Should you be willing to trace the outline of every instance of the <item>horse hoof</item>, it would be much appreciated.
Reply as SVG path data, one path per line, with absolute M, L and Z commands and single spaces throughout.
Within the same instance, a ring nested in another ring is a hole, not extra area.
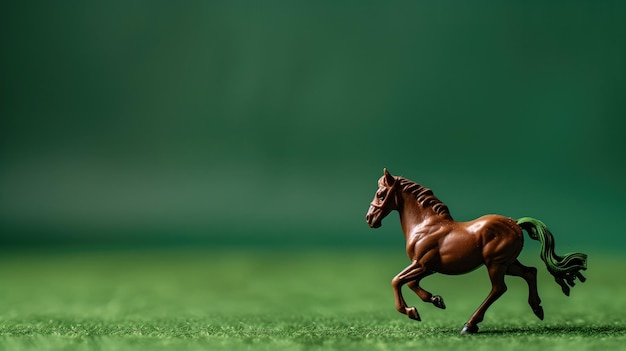
M 461 334 L 465 335 L 469 334 L 473 334 L 477 333 L 479 328 L 476 325 L 472 326 L 468 326 L 466 323 L 461 331 Z
M 431 297 L 431 301 L 433 304 L 435 306 L 442 309 L 446 309 L 446 306 L 442 297 L 438 295 L 436 295 Z
M 406 309 L 406 313 L 409 318 L 417 321 L 421 321 L 421 319 L 417 310 L 415 307 L 407 307 Z
M 542 306 L 536 306 L 538 307 L 534 307 L 533 310 L 534 314 L 541 320 L 545 319 L 544 318 L 544 312 Z

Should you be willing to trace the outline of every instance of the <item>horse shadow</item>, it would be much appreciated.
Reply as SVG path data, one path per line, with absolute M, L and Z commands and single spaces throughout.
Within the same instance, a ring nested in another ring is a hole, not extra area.
M 511 327 L 495 329 L 486 329 L 479 331 L 478 335 L 509 335 L 514 334 L 551 335 L 574 336 L 609 336 L 622 335 L 626 334 L 626 325 L 605 324 L 607 325 L 556 325 L 540 326 L 542 325 L 523 327 Z

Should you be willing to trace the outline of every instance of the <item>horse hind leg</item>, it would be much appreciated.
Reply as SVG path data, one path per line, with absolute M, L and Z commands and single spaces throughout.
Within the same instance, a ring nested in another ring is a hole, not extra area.
M 534 313 L 540 320 L 544 320 L 544 313 L 543 309 L 541 305 L 541 300 L 538 294 L 537 285 L 537 269 L 533 267 L 529 267 L 524 265 L 519 262 L 519 260 L 515 260 L 507 269 L 506 274 L 523 278 L 528 284 L 529 292 L 528 302 L 531 308 Z
M 407 286 L 423 301 L 427 303 L 432 303 L 436 307 L 443 309 L 447 308 L 446 307 L 443 298 L 439 295 L 435 295 L 423 289 L 419 284 L 421 279 L 433 273 L 432 272 L 422 276 L 418 279 L 408 283 Z
M 492 288 L 488 296 L 473 314 L 463 328 L 461 332 L 463 334 L 472 334 L 478 332 L 478 323 L 483 321 L 486 310 L 500 297 L 506 292 L 507 288 L 503 278 L 507 269 L 507 265 L 503 264 L 494 264 L 496 263 L 487 265 L 487 267 L 490 279 L 492 284 Z

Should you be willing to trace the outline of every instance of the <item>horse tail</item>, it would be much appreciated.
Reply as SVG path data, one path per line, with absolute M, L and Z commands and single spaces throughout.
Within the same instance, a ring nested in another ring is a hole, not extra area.
M 585 282 L 585 278 L 580 271 L 587 269 L 587 255 L 582 253 L 571 253 L 561 257 L 554 252 L 554 240 L 553 236 L 544 223 L 540 220 L 528 217 L 518 219 L 517 223 L 522 229 L 526 230 L 531 239 L 537 240 L 541 243 L 540 256 L 546 265 L 548 271 L 554 276 L 555 280 L 561 287 L 564 294 L 569 297 L 570 288 L 576 284 L 574 282 L 577 277 L 581 282 Z

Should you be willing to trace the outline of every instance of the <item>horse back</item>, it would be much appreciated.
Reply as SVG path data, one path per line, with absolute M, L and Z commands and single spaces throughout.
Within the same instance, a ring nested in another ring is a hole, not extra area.
M 478 238 L 482 247 L 482 253 L 485 261 L 502 261 L 508 263 L 512 262 L 521 252 L 523 245 L 523 234 L 521 229 L 512 218 L 499 215 L 489 214 L 478 218 L 472 221 L 461 223 L 463 228 L 468 234 Z

